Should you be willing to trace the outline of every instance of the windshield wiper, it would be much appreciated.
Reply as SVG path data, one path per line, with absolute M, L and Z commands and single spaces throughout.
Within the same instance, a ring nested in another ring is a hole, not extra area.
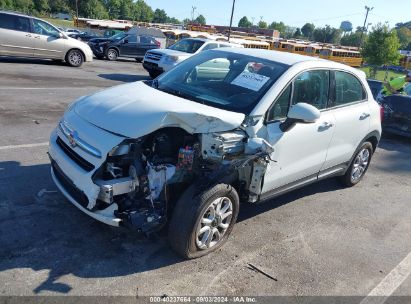
M 173 89 L 164 89 L 156 87 L 158 89 L 169 94 L 186 99 L 204 104 L 205 104 L 204 100 L 195 96 L 185 93 L 179 90 Z

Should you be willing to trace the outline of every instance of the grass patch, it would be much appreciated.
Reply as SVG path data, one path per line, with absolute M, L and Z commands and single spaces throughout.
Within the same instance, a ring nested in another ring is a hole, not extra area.
M 399 73 L 392 71 L 388 70 L 387 81 L 391 80 L 391 79 L 399 77 L 404 75 L 403 73 Z M 375 79 L 383 82 L 386 75 L 386 70 L 378 70 L 376 75 Z M 370 67 L 361 67 L 359 69 L 365 72 L 367 76 L 367 78 L 371 78 L 370 75 Z
M 57 19 L 53 18 L 41 18 L 48 22 L 56 26 L 57 27 L 70 28 L 74 26 L 74 22 L 73 21 Z

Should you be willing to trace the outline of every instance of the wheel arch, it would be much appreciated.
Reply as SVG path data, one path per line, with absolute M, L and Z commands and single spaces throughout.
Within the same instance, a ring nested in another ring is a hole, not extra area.
M 120 49 L 116 46 L 109 46 L 105 52 L 106 57 L 107 55 L 107 54 L 110 49 L 114 49 L 117 53 L 118 58 L 120 55 Z
M 86 61 L 86 57 L 84 51 L 79 48 L 73 47 L 75 48 L 70 48 L 66 53 L 64 57 L 64 59 L 67 63 L 68 53 L 69 55 L 70 51 L 76 50 L 79 51 L 82 55 L 83 56 L 83 60 L 84 62 Z

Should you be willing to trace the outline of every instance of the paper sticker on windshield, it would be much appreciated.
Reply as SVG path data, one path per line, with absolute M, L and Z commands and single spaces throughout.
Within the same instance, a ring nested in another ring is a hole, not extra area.
M 259 91 L 261 88 L 270 78 L 263 75 L 261 75 L 245 71 L 244 71 L 234 79 L 231 83 L 231 84 L 239 86 L 255 91 Z

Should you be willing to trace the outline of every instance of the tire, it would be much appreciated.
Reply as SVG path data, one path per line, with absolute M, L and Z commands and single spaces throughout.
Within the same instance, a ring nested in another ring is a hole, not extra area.
M 371 159 L 374 151 L 372 144 L 369 142 L 364 142 L 356 151 L 349 167 L 344 175 L 339 178 L 340 182 L 347 187 L 351 187 L 357 184 L 361 181 L 367 170 L 370 164 Z
M 83 64 L 84 60 L 84 56 L 80 50 L 76 49 L 73 49 L 69 51 L 66 56 L 66 60 L 67 64 L 73 67 L 79 67 Z
M 119 55 L 117 51 L 118 50 L 116 50 L 112 48 L 111 48 L 107 50 L 106 56 L 109 61 L 115 61 L 117 60 Z
M 104 55 L 101 55 L 97 56 L 96 54 L 96 58 L 100 60 L 104 59 Z
M 136 62 L 141 63 L 143 60 L 143 58 L 135 58 Z
M 168 236 L 170 245 L 174 251 L 184 258 L 189 259 L 197 258 L 208 254 L 218 249 L 225 243 L 229 236 L 237 219 L 239 208 L 239 198 L 235 189 L 231 186 L 227 184 L 218 184 L 196 195 L 196 186 L 191 186 L 182 196 L 177 203 L 172 216 L 169 227 Z M 220 215 L 226 216 L 221 219 Z M 221 212 L 222 208 L 226 211 Z M 215 214 L 216 210 L 219 213 Z

